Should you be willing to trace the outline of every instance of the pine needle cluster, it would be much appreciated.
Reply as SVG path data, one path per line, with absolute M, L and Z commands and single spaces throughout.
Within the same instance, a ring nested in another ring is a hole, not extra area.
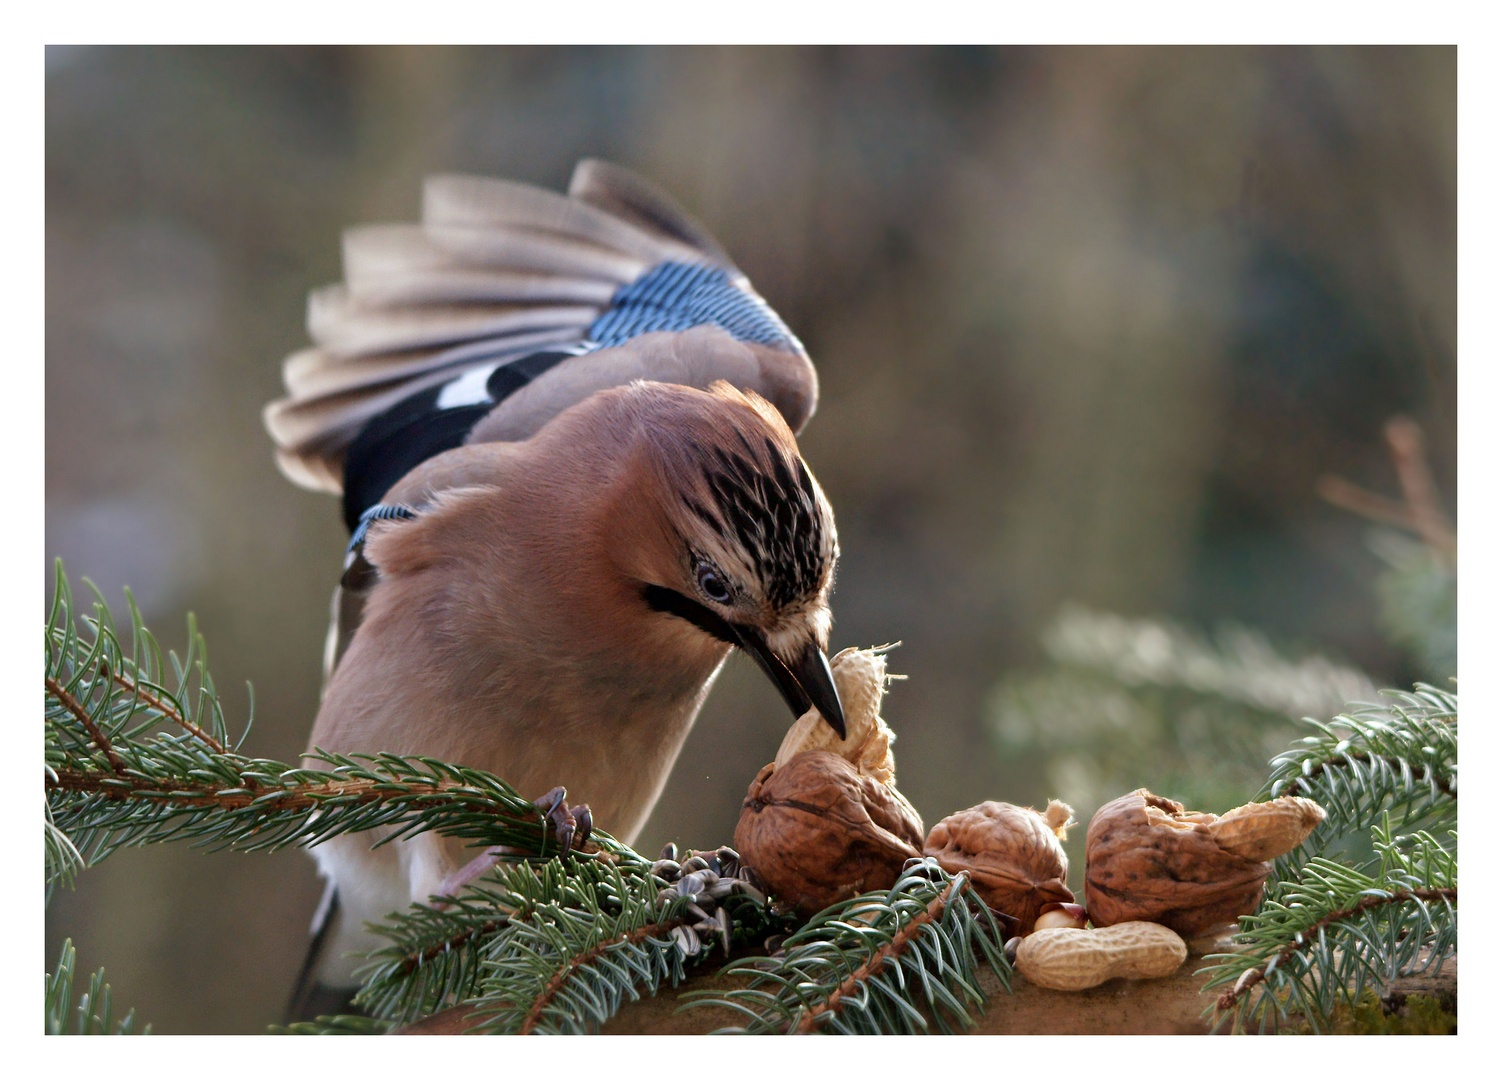
M 64 942 L 56 969 L 45 976 L 45 1033 L 50 1035 L 67 1034 L 93 1035 L 112 1034 L 150 1034 L 150 1024 L 138 1029 L 134 1010 L 130 1010 L 123 1018 L 115 1019 L 110 986 L 104 982 L 104 969 L 99 969 L 90 978 L 88 988 L 76 997 L 74 991 L 76 951 L 69 938 Z
M 884 893 L 869 893 L 835 905 L 816 915 L 769 957 L 750 957 L 729 966 L 725 974 L 750 976 L 746 986 L 718 994 L 693 994 L 689 1006 L 727 1006 L 748 1017 L 746 1026 L 726 1030 L 747 1033 L 917 1034 L 975 1025 L 971 1010 L 983 1008 L 987 1000 L 978 978 L 983 963 L 993 971 L 1005 990 L 1010 987 L 1010 966 L 1003 953 L 1005 935 L 990 910 L 976 895 L 966 874 L 950 876 L 931 859 L 913 860 L 893 887 Z
M 1365 992 L 1415 973 L 1436 972 L 1457 952 L 1458 704 L 1455 695 L 1421 684 L 1411 693 L 1388 691 L 1386 703 L 1349 710 L 1328 723 L 1307 721 L 1320 731 L 1275 760 L 1265 796 L 1295 794 L 1311 798 L 1327 810 L 1328 817 L 1305 846 L 1277 860 L 1264 903 L 1255 915 L 1243 917 L 1234 952 L 1213 956 L 1207 989 L 1225 987 L 1214 1008 L 1218 1019 L 1235 1029 L 1275 1030 L 1296 1014 L 1312 1031 L 1330 1030 L 1333 1018 L 1356 1009 Z

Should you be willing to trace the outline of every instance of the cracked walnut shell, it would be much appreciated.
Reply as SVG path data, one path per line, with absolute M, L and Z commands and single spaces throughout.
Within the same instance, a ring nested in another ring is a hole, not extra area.
M 1054 799 L 1044 812 L 992 800 L 948 816 L 933 827 L 924 844 L 924 853 L 936 859 L 947 872 L 966 871 L 987 905 L 1016 922 L 1012 934 L 1028 936 L 1045 905 L 1073 903 L 1074 897 L 1067 885 L 1068 861 L 1060 842 L 1073 814 L 1068 806 Z
M 1092 818 L 1087 835 L 1085 892 L 1091 922 L 1098 927 L 1142 919 L 1166 926 L 1190 939 L 1256 911 L 1271 865 L 1266 860 L 1297 847 L 1325 815 L 1311 800 L 1287 797 L 1268 803 L 1246 805 L 1222 816 L 1185 810 L 1182 804 L 1140 789 L 1102 806 Z
M 897 790 L 863 773 L 838 754 L 817 750 L 798 753 L 778 767 L 772 763 L 762 768 L 748 790 L 733 839 L 744 863 L 758 874 L 778 900 L 806 916 L 847 898 L 895 884 L 906 861 L 922 856 L 923 826 L 918 814 Z

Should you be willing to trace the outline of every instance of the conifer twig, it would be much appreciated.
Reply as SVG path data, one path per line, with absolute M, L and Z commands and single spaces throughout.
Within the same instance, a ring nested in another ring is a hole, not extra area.
M 773 957 L 752 957 L 730 964 L 722 974 L 750 976 L 748 984 L 722 993 L 693 992 L 685 996 L 686 1008 L 720 1006 L 749 1017 L 748 1026 L 726 1030 L 760 1033 L 802 1033 L 816 1030 L 852 1033 L 915 1033 L 930 1030 L 934 1022 L 947 1033 L 953 1020 L 973 1026 L 972 1009 L 984 1005 L 987 997 L 977 977 L 982 964 L 990 966 L 1004 989 L 1009 989 L 1010 967 L 1003 954 L 1002 933 L 989 909 L 977 899 L 965 874 L 950 875 L 931 859 L 912 860 L 890 890 L 872 892 L 835 905 L 818 914 L 788 938 Z M 916 1005 L 927 1002 L 927 1016 Z
M 1453 904 L 1458 898 L 1458 888 L 1451 887 L 1413 890 L 1399 890 L 1388 895 L 1366 896 L 1354 904 L 1328 913 L 1317 920 L 1280 950 L 1267 964 L 1260 968 L 1250 969 L 1238 980 L 1236 985 L 1217 999 L 1216 1008 L 1221 1012 L 1229 1011 L 1257 985 L 1266 979 L 1269 972 L 1295 954 L 1307 950 L 1320 941 L 1323 931 L 1330 926 L 1352 919 L 1366 911 L 1397 903 L 1412 901 L 1429 902 L 1447 901 Z
M 923 913 L 910 921 L 888 942 L 882 945 L 858 968 L 849 975 L 830 995 L 808 1010 L 796 1026 L 795 1032 L 803 1035 L 816 1030 L 819 1015 L 844 1008 L 843 1002 L 855 988 L 865 982 L 889 960 L 902 954 L 910 942 L 922 929 L 936 920 L 941 914 L 958 885 L 961 894 L 970 887 L 968 878 L 961 877 L 950 881 L 938 895 L 929 903 Z
M 45 688 L 75 717 L 86 730 L 90 737 L 110 761 L 113 771 L 118 775 L 124 773 L 125 769 L 124 763 L 110 741 L 95 723 L 87 711 L 59 681 L 50 675 L 45 675 L 44 680 Z M 53 780 L 49 775 L 47 785 L 52 786 Z
M 1453 831 L 1446 845 L 1425 831 L 1397 834 L 1389 811 L 1371 827 L 1369 840 L 1378 857 L 1364 869 L 1317 854 L 1290 875 L 1275 881 L 1256 913 L 1242 917 L 1235 950 L 1209 956 L 1203 991 L 1225 988 L 1205 1012 L 1217 1024 L 1228 1017 L 1237 1030 L 1259 1017 L 1264 1030 L 1273 1013 L 1281 1018 L 1296 1010 L 1313 1030 L 1328 1030 L 1340 1002 L 1354 1008 L 1365 989 L 1375 981 L 1385 983 L 1425 967 L 1436 968 L 1456 953 L 1458 883 Z
M 545 1011 L 569 980 L 583 967 L 598 960 L 616 946 L 638 944 L 652 938 L 667 937 L 676 927 L 689 925 L 688 918 L 678 917 L 661 922 L 646 924 L 612 939 L 604 940 L 584 951 L 566 957 L 554 975 L 534 998 L 518 1030 L 519 1035 L 535 1033 Z
M 1280 791 L 1280 785 L 1274 785 L 1270 792 L 1275 797 L 1287 790 L 1291 790 L 1296 780 L 1315 782 L 1325 771 L 1346 767 L 1354 764 L 1366 766 L 1383 765 L 1394 771 L 1402 769 L 1407 763 L 1395 756 L 1374 754 L 1360 750 L 1351 751 L 1319 761 L 1306 764 L 1301 776 L 1285 778 L 1281 783 L 1288 786 Z M 1445 775 L 1434 770 L 1428 770 L 1427 778 L 1441 794 L 1452 797 L 1456 794 Z
M 101 662 L 101 672 L 124 689 L 143 700 L 153 708 L 203 742 L 208 748 L 217 753 L 223 754 L 227 752 L 226 747 L 211 735 L 189 720 L 180 711 L 151 693 L 139 682 L 112 668 L 107 660 Z

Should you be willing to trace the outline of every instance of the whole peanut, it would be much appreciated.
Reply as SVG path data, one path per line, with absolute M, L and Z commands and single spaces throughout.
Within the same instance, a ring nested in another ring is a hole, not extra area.
M 1071 991 L 1094 987 L 1112 978 L 1160 978 L 1171 974 L 1181 966 L 1188 955 L 1184 940 L 1171 930 L 1154 923 L 1134 921 L 1096 929 L 1055 928 L 1036 931 L 1021 940 L 1017 951 L 1016 968 L 1030 983 L 1049 989 Z

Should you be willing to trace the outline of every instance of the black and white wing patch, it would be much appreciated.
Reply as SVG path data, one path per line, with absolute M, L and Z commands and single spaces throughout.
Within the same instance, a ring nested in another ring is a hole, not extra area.
M 685 330 L 708 324 L 718 325 L 738 340 L 791 350 L 802 348 L 783 322 L 760 297 L 745 290 L 722 268 L 669 261 L 654 267 L 636 281 L 619 289 L 604 312 L 584 332 L 583 342 L 503 359 L 478 359 L 441 384 L 415 392 L 367 422 L 348 451 L 344 469 L 343 511 L 347 527 L 353 529 L 367 508 L 377 503 L 407 472 L 434 455 L 462 444 L 472 428 L 510 394 L 573 358 L 653 332 Z

